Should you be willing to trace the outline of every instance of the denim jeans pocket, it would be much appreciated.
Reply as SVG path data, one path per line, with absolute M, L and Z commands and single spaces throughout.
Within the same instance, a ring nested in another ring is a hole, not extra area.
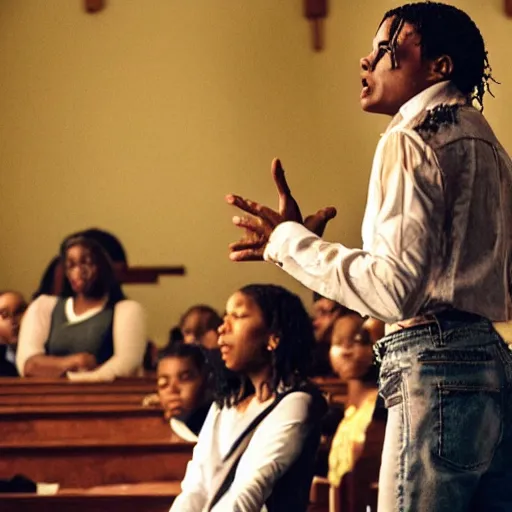
M 436 425 L 437 435 L 436 455 L 451 466 L 465 470 L 475 469 L 490 464 L 501 435 L 501 418 L 500 395 L 498 390 L 480 386 L 462 385 L 447 383 L 438 383 L 437 388 L 437 398 L 435 406 L 438 420 Z

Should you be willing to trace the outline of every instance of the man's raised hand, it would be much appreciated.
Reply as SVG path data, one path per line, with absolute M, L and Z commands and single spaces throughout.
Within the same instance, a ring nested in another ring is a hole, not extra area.
M 276 158 L 272 161 L 271 170 L 278 194 L 278 212 L 272 209 L 250 200 L 231 194 L 226 196 L 226 201 L 230 204 L 237 207 L 250 215 L 233 216 L 233 223 L 239 227 L 245 230 L 245 236 L 237 242 L 230 244 L 230 259 L 234 261 L 258 261 L 263 260 L 264 251 L 273 230 L 281 223 L 287 221 L 299 222 L 319 236 L 322 236 L 327 223 L 336 216 L 336 210 L 332 207 L 323 208 L 314 214 L 307 217 L 303 223 L 301 211 L 288 186 L 280 160 Z

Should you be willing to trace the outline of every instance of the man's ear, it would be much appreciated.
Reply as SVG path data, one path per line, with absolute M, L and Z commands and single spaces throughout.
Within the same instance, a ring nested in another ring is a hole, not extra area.
M 454 67 L 453 62 L 450 56 L 446 55 L 443 55 L 432 60 L 430 64 L 429 75 L 429 79 L 434 82 L 449 80 L 453 72 Z

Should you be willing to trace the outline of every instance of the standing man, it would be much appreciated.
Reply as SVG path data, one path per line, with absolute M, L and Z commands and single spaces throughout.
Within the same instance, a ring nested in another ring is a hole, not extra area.
M 263 259 L 271 261 L 315 291 L 363 314 L 385 320 L 388 334 L 378 342 L 377 353 L 381 361 L 380 391 L 389 410 L 379 487 L 379 512 L 512 511 L 512 355 L 490 322 L 512 319 L 512 162 L 474 102 L 483 110 L 483 97 L 492 78 L 482 35 L 467 14 L 455 7 L 435 2 L 406 4 L 384 14 L 369 55 L 361 59 L 361 107 L 368 112 L 389 115 L 393 119 L 377 145 L 370 180 L 367 206 L 362 228 L 364 249 L 354 249 L 320 239 L 325 224 L 336 213 L 329 207 L 303 221 L 297 204 L 292 198 L 278 159 L 271 164 L 280 199 L 278 212 L 231 194 L 226 200 L 253 216 L 234 217 L 234 223 L 252 235 L 230 246 L 232 261 Z

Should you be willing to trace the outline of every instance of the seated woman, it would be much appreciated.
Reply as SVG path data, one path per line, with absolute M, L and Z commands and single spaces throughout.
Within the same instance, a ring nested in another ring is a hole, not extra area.
M 27 305 L 21 293 L 14 291 L 2 291 L 0 294 L 0 376 L 4 377 L 11 376 L 18 376 L 17 368 L 15 364 L 16 352 L 20 322 L 21 318 L 27 307 Z
M 373 362 L 373 344 L 384 335 L 384 323 L 374 319 L 365 319 L 355 312 L 336 320 L 333 326 L 330 355 L 331 363 L 335 372 L 347 383 L 347 398 L 344 415 L 333 438 L 329 455 L 329 464 L 328 479 L 331 486 L 330 501 L 330 511 L 353 510 L 345 501 L 346 496 L 339 492 L 343 477 L 353 470 L 365 447 L 366 435 L 371 424 L 375 417 L 385 415 L 384 410 L 376 406 L 378 397 L 377 380 L 377 368 Z M 360 510 L 366 510 L 368 504 L 368 497 L 361 496 L 363 503 Z M 374 480 L 377 481 L 380 462 L 376 460 Z M 381 433 L 383 442 L 384 428 Z
M 171 507 L 171 512 L 218 512 L 240 510 L 245 512 L 306 511 L 314 457 L 319 441 L 319 426 L 326 405 L 319 391 L 309 384 L 306 377 L 314 340 L 312 328 L 308 315 L 299 298 L 281 287 L 270 285 L 248 285 L 229 298 L 223 323 L 219 328 L 219 342 L 222 358 L 227 369 L 226 378 L 217 378 L 217 399 L 209 411 L 182 484 L 182 491 Z
M 157 386 L 159 401 L 166 419 L 170 420 L 171 429 L 180 437 L 191 442 L 195 442 L 204 422 L 212 401 L 211 393 L 208 387 L 209 381 L 209 371 L 201 346 L 181 343 L 173 345 L 161 353 L 157 368 Z
M 111 262 L 107 254 L 97 242 L 82 236 L 72 236 L 63 242 L 60 252 L 64 270 L 64 285 L 60 297 L 45 295 L 38 297 L 28 308 L 21 327 L 16 362 L 20 375 L 28 377 L 57 377 L 67 375 L 71 380 L 92 381 L 109 381 L 118 377 L 133 376 L 141 370 L 146 344 L 145 312 L 139 303 L 126 299 L 115 277 Z

